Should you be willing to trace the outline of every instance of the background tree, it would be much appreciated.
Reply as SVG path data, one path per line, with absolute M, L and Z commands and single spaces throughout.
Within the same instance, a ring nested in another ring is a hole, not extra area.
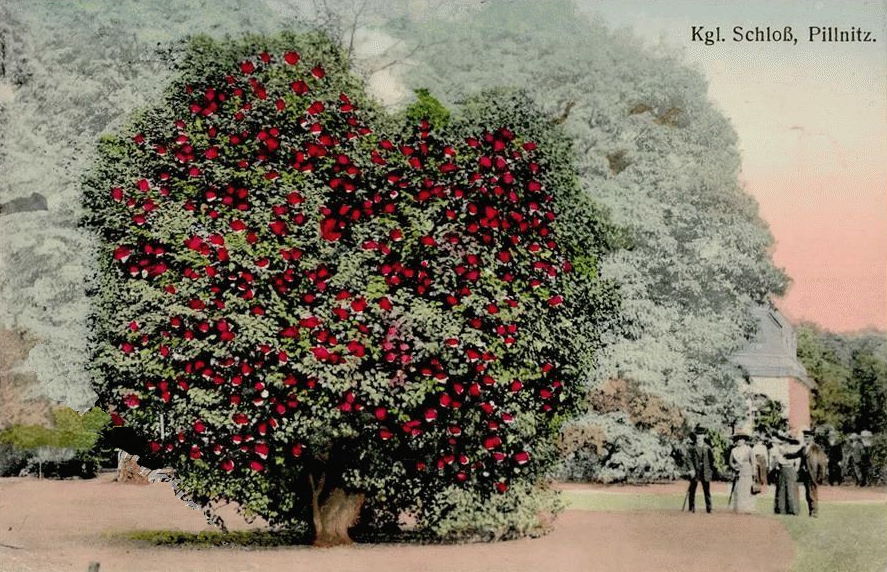
M 571 2 L 516 2 L 487 2 L 462 19 L 423 20 L 406 17 L 391 23 L 387 29 L 394 36 L 434 47 L 417 51 L 398 71 L 408 88 L 428 88 L 447 102 L 458 101 L 485 85 L 514 85 L 524 87 L 541 107 L 576 139 L 582 188 L 611 212 L 614 221 L 623 228 L 627 249 L 615 251 L 604 259 L 603 274 L 622 284 L 622 312 L 629 326 L 611 339 L 591 391 L 611 380 L 629 380 L 637 391 L 657 398 L 683 416 L 682 425 L 725 430 L 744 416 L 745 404 L 737 389 L 742 376 L 726 359 L 745 344 L 754 327 L 748 308 L 783 290 L 786 277 L 774 267 L 768 251 L 773 242 L 753 200 L 738 183 L 739 156 L 734 133 L 726 119 L 709 102 L 704 78 L 672 55 L 655 55 L 628 32 L 613 32 L 577 13 Z M 584 474 L 588 477 L 612 480 L 674 476 L 670 433 L 638 422 L 630 411 L 598 410 L 592 402 L 587 416 L 577 423 L 598 427 L 614 452 L 626 441 L 644 442 L 644 457 L 636 467 L 633 454 Z
M 52 415 L 53 419 L 51 426 L 42 425 L 16 424 L 0 431 L 0 444 L 8 446 L 37 464 L 38 476 L 43 477 L 45 463 L 60 464 L 73 459 L 78 455 L 90 451 L 96 444 L 102 430 L 108 422 L 108 415 L 96 407 L 83 415 L 67 407 L 53 409 Z
M 89 272 L 85 254 L 91 248 L 88 239 L 77 227 L 80 211 L 78 182 L 94 157 L 95 136 L 119 123 L 131 111 L 157 95 L 170 74 L 170 54 L 185 35 L 202 31 L 217 33 L 270 30 L 293 23 L 270 12 L 228 0 L 214 3 L 212 11 L 200 0 L 180 0 L 149 5 L 132 0 L 73 3 L 38 0 L 34 2 L 4 3 L 0 10 L 0 38 L 3 72 L 0 76 L 0 204 L 41 193 L 49 210 L 0 215 L 0 325 L 28 336 L 35 341 L 20 369 L 37 375 L 40 393 L 51 400 L 85 412 L 96 400 L 86 373 L 85 352 L 87 305 L 83 285 Z
M 681 422 L 722 428 L 745 409 L 735 389 L 738 376 L 723 359 L 740 344 L 749 328 L 745 303 L 779 290 L 784 277 L 774 270 L 766 252 L 772 240 L 757 215 L 755 204 L 737 185 L 738 155 L 729 125 L 707 100 L 705 81 L 673 55 L 655 56 L 636 37 L 591 23 L 568 3 L 436 1 L 385 2 L 381 14 L 370 1 L 358 20 L 355 46 L 379 46 L 375 51 L 356 49 L 351 56 L 397 107 L 395 96 L 426 87 L 450 104 L 486 85 L 516 85 L 527 89 L 537 104 L 581 143 L 577 147 L 583 188 L 609 207 L 633 248 L 605 259 L 605 274 L 626 283 L 622 312 L 632 321 L 624 335 L 611 335 L 612 350 L 603 356 L 598 383 L 625 378 L 687 417 Z M 0 229 L 0 323 L 29 332 L 38 341 L 23 368 L 37 373 L 43 393 L 83 411 L 95 401 L 85 371 L 84 277 L 89 272 L 82 254 L 90 247 L 78 229 L 77 183 L 94 156 L 93 140 L 99 133 L 118 127 L 124 116 L 157 95 L 170 76 L 168 61 L 182 38 L 192 33 L 224 34 L 292 28 L 297 17 L 314 21 L 321 15 L 316 1 L 215 2 L 209 12 L 200 0 L 154 3 L 102 0 L 85 4 L 40 0 L 5 4 L 7 64 L 20 71 L 8 89 L 0 84 L 0 103 L 7 111 L 0 128 L 5 186 L 0 187 L 0 203 L 39 192 L 47 198 L 49 212 L 22 213 L 4 219 Z M 618 455 L 605 472 L 584 475 L 609 479 L 634 478 L 637 469 L 649 478 L 674 474 L 669 436 L 636 426 L 630 412 L 591 412 L 582 423 L 593 433 L 642 442 L 650 459 L 632 468 L 634 455 Z M 359 2 L 330 0 L 322 3 L 343 23 Z
M 316 544 L 344 543 L 364 504 L 376 523 L 411 509 L 426 532 L 441 532 L 470 507 L 490 510 L 508 490 L 512 513 L 489 521 L 504 532 L 519 533 L 539 523 L 537 489 L 556 458 L 555 435 L 574 409 L 616 305 L 612 287 L 598 278 L 598 261 L 610 241 L 608 221 L 576 184 L 570 141 L 519 92 L 493 91 L 466 102 L 454 118 L 424 95 L 423 106 L 394 119 L 378 115 L 342 53 L 320 34 L 286 35 L 223 42 L 194 38 L 161 102 L 138 113 L 132 126 L 101 140 L 98 163 L 85 184 L 86 223 L 98 238 L 91 368 L 102 404 L 149 441 L 150 450 L 178 470 L 180 487 L 205 502 L 226 498 L 273 524 L 312 528 Z M 423 109 L 435 109 L 434 124 L 421 117 Z
M 752 398 L 752 402 L 754 410 L 753 426 L 755 434 L 768 435 L 788 431 L 788 425 L 787 416 L 783 404 L 770 398 L 763 394 L 755 394 Z
M 887 432 L 887 368 L 887 336 L 879 332 L 866 332 L 854 334 L 838 334 L 827 331 L 813 324 L 805 323 L 798 328 L 798 357 L 817 384 L 811 411 L 814 425 L 831 425 L 844 434 L 866 430 L 878 433 Z

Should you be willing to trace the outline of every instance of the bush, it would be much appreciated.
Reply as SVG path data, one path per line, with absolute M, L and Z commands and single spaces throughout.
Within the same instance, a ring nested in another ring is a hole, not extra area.
M 0 442 L 0 477 L 12 476 L 16 476 L 26 467 L 28 458 L 26 452 L 7 443 Z
M 678 477 L 681 469 L 674 456 L 673 439 L 659 435 L 652 431 L 637 428 L 627 414 L 618 412 L 605 414 L 588 413 L 565 425 L 561 437 L 563 460 L 555 474 L 559 478 L 578 481 L 594 481 L 606 483 L 642 483 Z
M 52 411 L 53 425 L 49 427 L 38 425 L 14 425 L 0 432 L 0 446 L 4 447 L 8 466 L 7 471 L 26 469 L 31 473 L 37 473 L 40 477 L 47 476 L 62 478 L 71 476 L 90 477 L 95 475 L 98 465 L 92 452 L 98 441 L 102 430 L 109 421 L 108 415 L 96 407 L 85 414 L 80 414 L 70 408 L 62 407 Z M 4 452 L 0 451 L 0 469 L 2 469 Z
M 98 278 L 93 290 L 93 372 L 102 404 L 145 439 L 152 453 L 179 473 L 181 486 L 199 500 L 230 499 L 274 525 L 297 527 L 314 521 L 318 543 L 340 543 L 360 512 L 391 516 L 410 508 L 430 530 L 451 511 L 507 502 L 499 494 L 537 482 L 555 460 L 554 436 L 574 410 L 600 340 L 599 330 L 616 307 L 611 287 L 598 278 L 597 257 L 606 247 L 604 218 L 577 187 L 569 141 L 520 92 L 491 92 L 473 99 L 449 117 L 423 93 L 418 103 L 445 126 L 381 116 L 348 71 L 346 58 L 321 35 L 284 36 L 220 42 L 196 38 L 162 102 L 137 116 L 130 130 L 101 141 L 97 166 L 85 185 L 86 223 L 98 235 Z M 486 522 L 504 535 L 502 523 Z
M 502 494 L 489 499 L 470 490 L 452 486 L 444 490 L 440 498 L 447 500 L 425 507 L 423 520 L 419 521 L 419 527 L 431 531 L 437 538 L 459 542 L 506 540 L 528 535 L 537 536 L 548 532 L 555 518 L 565 507 L 557 492 L 545 486 L 532 483 L 521 483 Z

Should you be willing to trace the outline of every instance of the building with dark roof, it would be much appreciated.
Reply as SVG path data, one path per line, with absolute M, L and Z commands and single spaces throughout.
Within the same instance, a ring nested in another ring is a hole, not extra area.
M 782 404 L 786 413 L 790 430 L 794 432 L 810 426 L 810 405 L 815 383 L 808 375 L 804 367 L 797 358 L 797 340 L 793 327 L 777 309 L 769 305 L 756 307 L 753 312 L 758 322 L 758 328 L 756 334 L 745 348 L 732 356 L 731 360 L 744 371 L 746 384 L 743 390 L 750 398 L 756 394 L 761 394 Z

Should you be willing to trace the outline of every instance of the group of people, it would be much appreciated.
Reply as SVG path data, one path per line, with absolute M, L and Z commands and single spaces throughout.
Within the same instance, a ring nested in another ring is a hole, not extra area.
M 730 510 L 740 513 L 755 513 L 757 495 L 766 491 L 769 484 L 775 487 L 773 511 L 777 514 L 797 515 L 800 511 L 799 485 L 803 485 L 808 513 L 812 518 L 818 515 L 818 486 L 827 481 L 831 484 L 842 484 L 846 476 L 852 476 L 858 485 L 865 486 L 869 477 L 871 434 L 867 432 L 850 436 L 842 447 L 838 444 L 836 432 L 830 432 L 827 446 L 823 447 L 816 442 L 814 430 L 801 431 L 800 439 L 784 431 L 767 437 L 761 435 L 753 436 L 750 432 L 738 431 L 732 435 L 732 445 L 728 457 L 728 464 L 733 474 L 729 503 Z M 713 449 L 706 439 L 705 429 L 697 428 L 685 452 L 689 483 L 685 504 L 690 512 L 695 512 L 697 486 L 701 485 L 707 513 L 712 511 L 710 484 L 715 475 L 716 467 Z
M 843 484 L 851 479 L 857 486 L 867 486 L 871 484 L 872 476 L 872 431 L 864 430 L 859 433 L 850 433 L 843 441 L 836 430 L 832 429 L 827 432 L 828 478 L 829 484 L 834 486 Z

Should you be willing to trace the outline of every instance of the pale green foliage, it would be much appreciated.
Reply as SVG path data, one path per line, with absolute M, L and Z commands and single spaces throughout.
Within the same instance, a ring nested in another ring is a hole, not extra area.
M 11 83 L 0 81 L 0 88 L 10 95 L 7 102 L 0 96 L 2 127 L 0 134 L 0 202 L 38 192 L 47 198 L 49 211 L 6 215 L 0 218 L 0 324 L 27 330 L 39 340 L 23 367 L 36 373 L 46 397 L 84 411 L 95 401 L 86 372 L 86 304 L 84 286 L 90 273 L 84 254 L 92 247 L 77 226 L 79 215 L 79 182 L 94 156 L 95 136 L 118 125 L 128 113 L 158 95 L 170 74 L 169 49 L 186 36 L 204 31 L 218 34 L 275 29 L 292 23 L 266 10 L 230 0 L 208 4 L 198 0 L 151 3 L 132 1 L 57 2 L 41 0 L 13 3 L 0 14 L 0 34 L 9 47 L 4 65 Z
M 603 415 L 595 413 L 591 413 L 572 423 L 581 424 L 591 424 L 600 428 L 607 440 L 600 449 L 589 447 L 580 448 L 566 455 L 566 462 L 556 476 L 569 480 L 583 480 L 588 479 L 605 483 L 626 481 L 641 482 L 654 479 L 672 470 L 673 459 L 672 450 L 662 446 L 657 435 L 649 431 L 636 431 L 626 415 L 617 413 Z
M 783 289 L 786 278 L 773 265 L 768 252 L 773 240 L 758 215 L 756 203 L 738 184 L 739 157 L 734 133 L 725 118 L 708 101 L 704 78 L 672 55 L 657 56 L 643 50 L 638 39 L 625 32 L 614 33 L 579 16 L 569 2 L 495 2 L 461 21 L 392 26 L 392 32 L 428 47 L 412 57 L 422 65 L 406 66 L 405 79 L 408 88 L 427 87 L 447 101 L 457 101 L 479 88 L 495 85 L 515 85 L 527 90 L 555 121 L 561 121 L 577 142 L 582 185 L 597 202 L 609 208 L 614 223 L 624 227 L 629 248 L 605 257 L 601 273 L 621 284 L 626 332 L 612 339 L 595 375 L 599 381 L 616 376 L 638 381 L 645 390 L 665 398 L 684 411 L 688 425 L 724 426 L 742 417 L 743 405 L 736 386 L 739 373 L 728 364 L 727 357 L 742 346 L 752 327 L 748 307 Z M 622 478 L 674 474 L 666 442 L 657 448 L 655 438 L 643 448 L 660 459 L 648 462 L 626 455 Z M 607 423 L 613 439 L 650 441 L 637 433 L 629 439 L 615 425 L 625 422 L 611 416 Z
M 426 510 L 427 523 L 420 521 L 419 526 L 428 525 L 431 531 L 439 538 L 454 540 L 501 540 L 529 535 L 540 535 L 547 532 L 556 515 L 564 510 L 564 504 L 557 491 L 540 484 L 520 483 L 503 494 L 488 498 L 484 498 L 472 491 L 453 486 L 442 491 L 440 497 L 446 500 L 439 505 Z
M 0 432 L 0 443 L 5 443 L 24 450 L 57 449 L 65 449 L 74 452 L 88 450 L 94 446 L 102 429 L 109 422 L 109 416 L 98 408 L 94 408 L 85 414 L 81 414 L 67 407 L 62 407 L 53 411 L 53 427 L 47 427 L 36 425 L 16 425 Z

